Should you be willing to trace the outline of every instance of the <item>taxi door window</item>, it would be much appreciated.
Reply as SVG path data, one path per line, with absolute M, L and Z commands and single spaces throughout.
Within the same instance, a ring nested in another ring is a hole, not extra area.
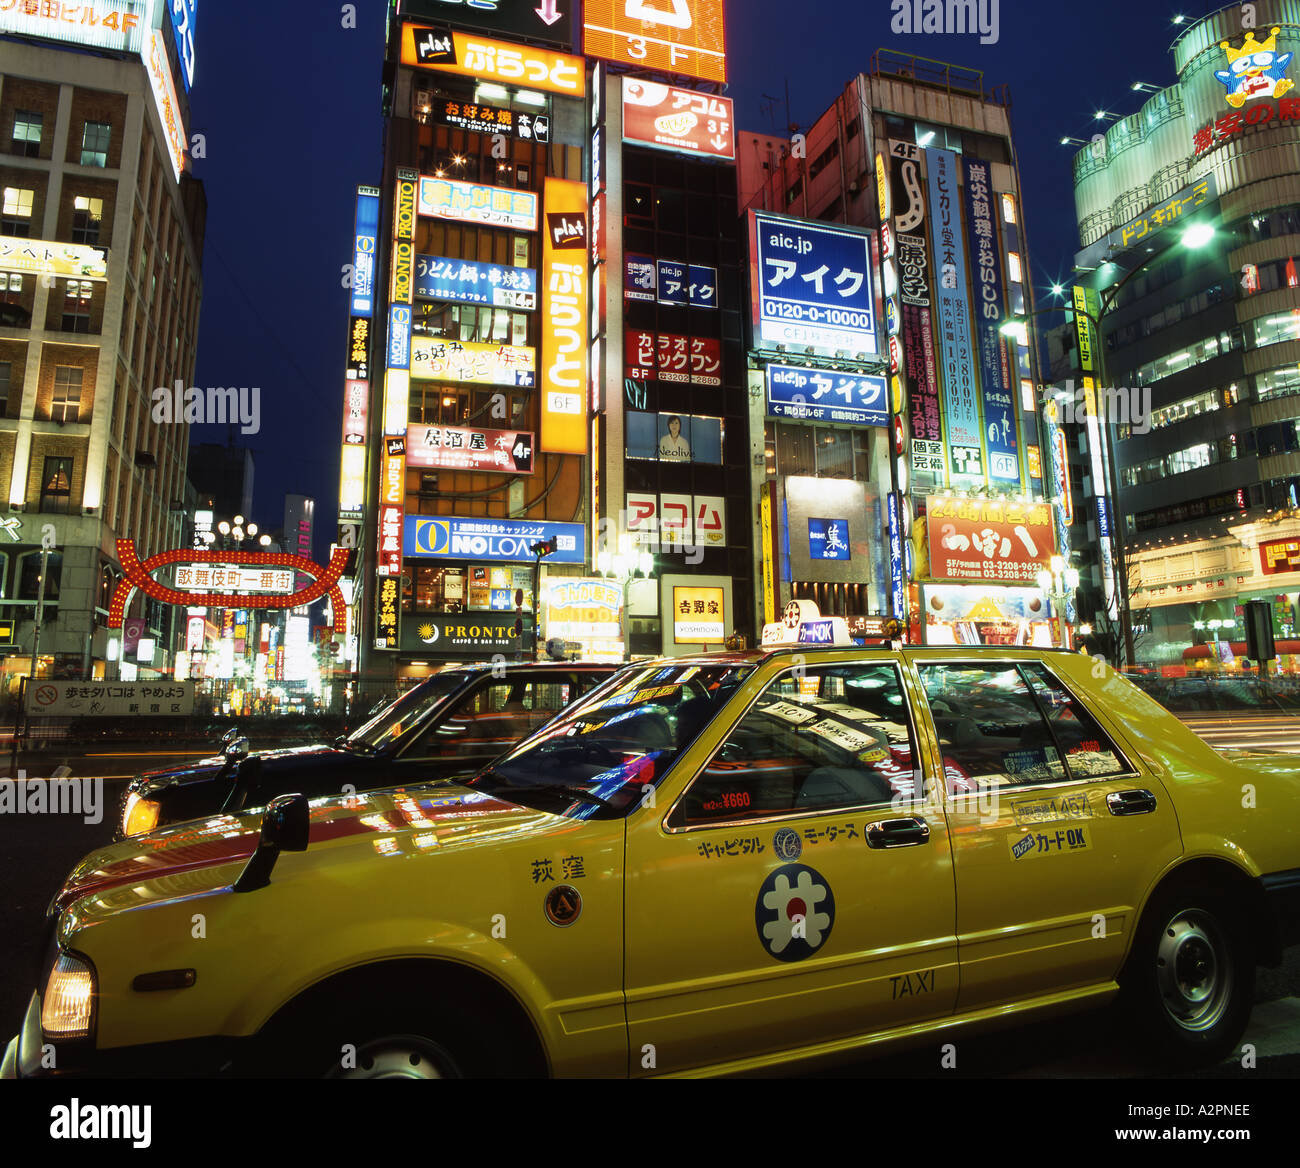
M 810 668 L 782 675 L 767 688 L 732 729 L 723 745 L 691 785 L 670 819 L 670 826 L 697 826 L 877 804 L 912 795 L 915 752 L 907 701 L 897 669 L 890 663 Z
M 949 795 L 1007 787 L 1105 777 L 1127 771 L 1117 751 L 1085 708 L 1039 663 L 957 664 L 943 662 L 921 663 L 918 668 L 940 743 Z
M 535 682 L 526 678 L 498 680 L 478 688 L 459 706 L 428 731 L 406 756 L 409 760 L 442 757 L 450 752 L 466 752 L 475 757 L 500 754 L 557 714 L 576 695 L 571 680 Z

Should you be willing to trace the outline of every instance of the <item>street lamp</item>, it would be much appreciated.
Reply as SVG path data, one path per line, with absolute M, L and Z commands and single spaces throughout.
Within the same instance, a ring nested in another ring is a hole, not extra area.
M 618 551 L 603 550 L 597 553 L 596 569 L 599 574 L 618 583 L 622 591 L 622 603 L 620 626 L 624 647 L 624 660 L 630 660 L 630 630 L 629 601 L 630 583 L 635 578 L 650 578 L 654 570 L 654 558 L 646 549 L 639 550 L 631 533 L 624 533 L 619 538 Z
M 1067 603 L 1079 585 L 1079 573 L 1077 569 L 1066 566 L 1065 560 L 1059 555 L 1053 555 L 1050 560 L 1050 568 L 1044 568 L 1038 573 L 1037 580 L 1040 590 L 1052 601 L 1052 611 L 1060 620 L 1062 647 L 1069 648 L 1068 629 L 1065 618 L 1065 610 Z
M 1000 332 L 1017 338 L 1027 345 L 1027 323 L 1030 318 L 1046 312 L 1070 312 L 1089 320 L 1097 341 L 1093 348 L 1096 365 L 1094 373 L 1097 385 L 1103 388 L 1107 386 L 1106 351 L 1101 324 L 1121 291 L 1135 276 L 1176 248 L 1183 247 L 1193 251 L 1202 248 L 1215 238 L 1215 229 L 1212 224 L 1202 221 L 1190 225 L 1175 239 L 1159 251 L 1149 255 L 1105 292 L 1095 315 L 1072 303 L 1043 306 L 1007 320 L 1000 327 Z M 1110 419 L 1102 418 L 1106 426 L 1103 456 L 1110 495 L 1116 506 L 1116 514 L 1112 516 L 1111 539 L 1118 578 L 1117 601 L 1117 618 L 1122 628 L 1124 658 L 1127 665 L 1135 665 L 1135 657 L 1127 569 L 1118 512 L 1118 473 L 1115 444 L 1110 435 Z

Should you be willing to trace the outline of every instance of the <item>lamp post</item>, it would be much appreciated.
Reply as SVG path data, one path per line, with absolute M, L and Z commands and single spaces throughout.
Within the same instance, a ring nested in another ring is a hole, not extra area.
M 1061 633 L 1061 648 L 1071 648 L 1068 627 L 1065 616 L 1066 604 L 1079 585 L 1079 573 L 1077 569 L 1066 566 L 1065 560 L 1060 555 L 1052 555 L 1049 568 L 1045 568 L 1038 573 L 1037 579 L 1039 587 L 1052 603 L 1052 613 L 1060 619 Z
M 999 330 L 1007 335 L 1027 334 L 1026 323 L 1031 317 L 1050 312 L 1071 312 L 1088 320 L 1095 335 L 1096 382 L 1099 389 L 1104 389 L 1108 382 L 1104 340 L 1100 324 L 1124 287 L 1138 274 L 1176 248 L 1183 247 L 1193 251 L 1202 248 L 1214 238 L 1215 231 L 1212 225 L 1203 222 L 1189 225 L 1180 236 L 1133 268 L 1103 294 L 1096 315 L 1071 303 L 1044 306 L 1005 321 Z M 1111 516 L 1112 527 L 1111 540 L 1117 575 L 1117 620 L 1122 630 L 1123 654 L 1126 665 L 1135 665 L 1135 659 L 1127 567 L 1118 511 L 1119 487 L 1115 444 L 1110 434 L 1110 419 L 1103 417 L 1107 440 L 1100 455 L 1104 465 L 1110 495 L 1115 504 L 1115 514 Z
M 624 648 L 623 657 L 625 661 L 630 659 L 630 630 L 629 601 L 630 583 L 635 578 L 650 578 L 654 570 L 654 558 L 648 551 L 638 550 L 632 534 L 624 533 L 619 538 L 618 551 L 600 551 L 597 556 L 596 569 L 599 574 L 618 583 L 622 591 L 622 606 L 620 618 L 620 628 Z

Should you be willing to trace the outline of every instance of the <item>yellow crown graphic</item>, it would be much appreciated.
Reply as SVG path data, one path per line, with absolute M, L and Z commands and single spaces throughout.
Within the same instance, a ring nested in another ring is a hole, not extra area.
M 1233 49 L 1227 41 L 1220 42 L 1220 46 L 1225 52 L 1229 64 L 1233 63 L 1240 57 L 1260 51 L 1276 51 L 1276 38 L 1280 30 L 1280 26 L 1275 26 L 1270 31 L 1269 37 L 1263 42 L 1256 42 L 1253 30 L 1249 31 L 1245 41 L 1240 49 Z

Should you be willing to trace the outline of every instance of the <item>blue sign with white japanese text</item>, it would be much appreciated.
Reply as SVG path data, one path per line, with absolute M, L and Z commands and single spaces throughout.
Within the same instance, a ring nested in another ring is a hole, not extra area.
M 870 275 L 872 262 L 870 236 L 865 232 L 753 211 L 754 260 L 753 283 L 756 300 L 754 318 L 756 347 L 779 345 L 846 353 L 853 360 L 876 355 L 878 351 L 873 288 Z
M 409 370 L 411 349 L 411 307 L 404 305 L 391 305 L 390 311 L 388 369 Z
M 416 258 L 414 296 L 422 299 L 451 301 L 530 311 L 537 308 L 537 274 L 533 268 L 507 267 L 449 258 L 420 255 Z
M 809 559 L 818 560 L 849 561 L 851 557 L 849 538 L 849 525 L 847 519 L 810 518 L 808 522 L 809 526 Z
M 373 298 L 376 254 L 380 209 L 380 200 L 378 192 L 368 193 L 376 188 L 361 188 L 358 192 L 355 221 L 355 248 L 352 289 L 352 315 L 369 318 L 373 316 Z
M 502 562 L 532 563 L 535 559 L 532 547 L 553 537 L 557 540 L 556 552 L 545 558 L 544 563 L 583 564 L 586 559 L 586 526 L 581 524 L 543 521 L 455 518 L 431 518 L 408 515 L 405 519 L 403 555 L 408 558 L 461 559 Z
M 717 308 L 717 290 L 718 274 L 715 268 L 697 265 L 689 265 L 689 302 L 692 307 Z
M 687 265 L 681 262 L 659 259 L 657 265 L 658 303 L 666 305 L 687 306 L 689 296 L 687 270 Z
M 165 0 L 170 12 L 173 35 L 180 63 L 180 73 L 186 92 L 191 89 L 194 79 L 195 53 L 195 29 L 198 0 Z
M 888 426 L 887 384 L 884 377 L 774 364 L 767 366 L 768 412 L 770 416 L 805 420 L 879 426 Z
M 1019 454 L 1010 373 L 1005 340 L 999 329 L 1005 318 L 1000 249 L 993 209 L 995 197 L 989 185 L 989 163 L 964 156 L 965 193 L 970 229 L 969 247 L 973 279 L 975 325 L 981 378 L 984 430 L 990 479 L 1018 484 L 1020 480 Z

